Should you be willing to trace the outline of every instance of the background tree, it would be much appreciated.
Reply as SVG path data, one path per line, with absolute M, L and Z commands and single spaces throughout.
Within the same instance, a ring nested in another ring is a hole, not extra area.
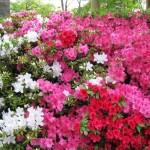
M 61 0 L 61 7 L 63 11 L 65 10 L 64 5 L 64 0 Z
M 70 5 L 74 0 L 63 0 L 59 1 L 61 2 L 61 7 L 64 12 L 64 10 L 67 11 L 68 9 L 68 8 Z
M 11 12 L 19 12 L 24 10 L 31 11 L 29 10 L 34 10 L 43 15 L 47 15 L 51 12 L 55 10 L 55 9 L 54 5 L 50 4 L 44 4 L 43 5 L 42 0 L 16 0 L 15 2 L 11 2 L 10 7 L 11 5 Z
M 139 9 L 143 10 L 142 9 L 142 0 L 127 0 L 129 1 L 125 0 L 124 1 L 118 0 L 89 0 L 89 2 L 85 5 L 80 8 L 74 9 L 73 11 L 75 15 L 79 15 L 86 16 L 91 9 L 92 13 L 92 14 L 96 15 L 100 15 L 101 16 L 105 15 L 109 13 L 117 14 L 123 16 L 128 16 L 129 12 Z
M 150 0 L 146 0 L 146 7 L 147 9 L 150 8 Z
M 91 0 L 91 12 L 93 13 L 99 10 L 100 6 L 100 1 L 98 0 Z
M 78 4 L 78 7 L 80 10 L 81 6 L 81 1 L 83 0 L 77 0 Z
M 10 0 L 0 0 L 0 17 L 1 17 L 5 16 L 10 15 Z

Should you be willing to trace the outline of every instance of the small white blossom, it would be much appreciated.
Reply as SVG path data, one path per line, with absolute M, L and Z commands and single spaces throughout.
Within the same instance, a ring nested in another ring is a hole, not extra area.
M 67 98 L 70 94 L 69 91 L 65 90 L 64 89 L 63 93 Z
M 1 23 L 0 25 L 0 29 L 3 29 L 3 27 Z
M 22 37 L 19 37 L 18 40 L 18 44 L 20 45 L 24 42 Z
M 23 93 L 24 86 L 23 86 L 21 82 L 17 82 L 12 84 L 14 88 L 16 93 L 20 93 L 19 92 Z
M 81 66 L 78 67 L 81 69 L 86 69 L 86 71 L 92 71 L 94 69 L 92 68 L 93 66 L 94 65 L 89 62 L 88 62 L 86 63 L 85 63 Z
M 24 75 L 19 75 L 17 78 L 17 82 L 13 83 L 12 86 L 13 86 L 16 93 L 20 92 L 23 93 L 23 89 L 26 88 L 28 88 L 34 90 L 36 87 L 37 89 L 37 82 L 32 80 L 31 75 L 32 74 L 27 73 Z
M 37 42 L 38 40 L 38 36 L 37 32 L 33 31 L 28 31 L 27 34 L 23 35 L 28 39 L 26 40 L 30 43 L 31 42 Z
M 44 20 L 45 24 L 46 23 L 50 20 L 49 19 L 47 16 Z
M 94 85 L 102 86 L 101 85 L 101 81 L 104 80 L 100 77 L 99 77 L 95 79 L 91 79 L 88 81 Z
M 48 72 L 48 73 L 52 71 L 50 66 L 48 65 L 44 65 L 43 70 L 44 72 Z
M 1 97 L 0 100 L 0 109 L 3 105 L 4 107 L 4 98 Z
M 16 45 L 16 42 L 14 46 L 14 43 L 12 41 L 13 36 L 12 38 L 10 35 L 6 34 L 0 39 L 0 47 L 1 47 L 0 51 L 0 55 L 2 58 L 6 57 L 10 57 L 10 56 L 12 52 L 17 53 L 18 53 L 18 49 L 20 48 L 19 42 L 17 42 L 17 39 L 15 39 L 17 43 Z
M 12 19 L 10 18 L 6 18 L 5 21 L 8 22 L 12 22 Z
M 93 69 L 92 68 L 93 66 L 94 65 L 89 62 L 87 62 L 86 65 L 86 71 L 92 71 Z
M 105 80 L 107 85 L 109 83 L 115 84 L 116 82 L 114 79 L 109 76 L 106 76 Z
M 5 43 L 9 42 L 10 38 L 8 35 L 9 34 L 4 34 L 4 36 L 2 38 L 3 42 Z
M 105 53 L 100 54 L 96 53 L 94 55 L 94 61 L 98 63 L 99 65 L 99 63 L 104 64 L 104 62 L 108 61 L 107 56 Z
M 60 72 L 62 72 L 61 65 L 56 61 L 55 60 L 52 67 L 51 67 L 53 71 L 53 75 L 54 79 L 55 77 L 59 77 L 62 73 Z
M 0 89 L 4 88 L 3 87 L 3 82 L 1 76 L 0 78 Z
M 38 109 L 34 109 L 33 107 L 31 107 L 26 110 L 29 112 L 29 116 L 27 118 L 27 125 L 30 129 L 34 130 L 38 128 L 39 126 L 43 126 L 43 117 L 44 113 L 42 112 L 42 108 L 38 107 L 36 108 Z
M 15 138 L 17 137 L 13 136 L 9 136 L 3 139 L 3 144 L 8 144 L 12 143 L 15 144 L 16 143 Z
M 44 18 L 43 20 L 43 18 L 39 13 L 36 17 L 40 23 L 43 23 Z

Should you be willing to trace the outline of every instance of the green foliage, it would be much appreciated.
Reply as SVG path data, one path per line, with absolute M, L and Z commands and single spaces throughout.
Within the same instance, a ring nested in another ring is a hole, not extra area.
M 89 1 L 87 4 L 80 8 L 77 8 L 73 9 L 73 12 L 75 16 L 80 16 L 84 17 L 87 16 L 87 15 L 90 11 L 91 5 Z
M 80 123 L 80 128 L 81 126 L 80 132 L 81 134 L 85 134 L 89 131 L 88 124 L 88 115 L 85 115 L 84 118 Z
M 109 13 L 120 14 L 118 15 L 124 16 L 128 15 L 128 13 L 137 9 L 142 9 L 142 7 L 140 1 L 141 0 L 130 0 L 126 1 L 128 0 L 123 1 L 119 0 L 100 0 L 100 9 L 99 14 L 103 16 L 104 15 L 108 14 Z
M 145 10 L 144 13 L 149 14 L 150 14 L 150 8 L 149 8 Z
M 117 14 L 121 16 L 125 16 L 124 17 L 128 16 L 129 12 L 134 11 L 138 9 L 143 10 L 142 8 L 141 1 L 142 0 L 123 0 L 125 1 L 117 0 L 100 0 L 100 7 L 99 11 L 97 11 L 91 14 L 94 15 L 98 15 L 103 16 L 109 13 Z M 91 5 L 90 0 L 87 4 L 80 8 L 74 9 L 73 11 L 74 15 L 78 16 L 79 15 L 83 17 L 88 15 L 87 14 L 90 12 Z
M 16 0 L 16 2 L 11 2 L 10 7 L 12 12 L 19 12 L 24 10 L 31 11 L 29 10 L 34 10 L 40 14 L 45 15 L 43 16 L 47 16 L 50 12 L 53 12 L 55 8 L 54 5 L 50 4 L 46 4 L 42 3 L 42 0 Z

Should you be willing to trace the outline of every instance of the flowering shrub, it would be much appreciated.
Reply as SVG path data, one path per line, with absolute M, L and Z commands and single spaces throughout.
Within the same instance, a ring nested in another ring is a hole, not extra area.
M 53 13 L 49 15 L 49 18 L 43 17 L 35 13 L 23 12 L 13 14 L 10 18 L 5 19 L 0 26 L 0 106 L 0 146 L 2 150 L 11 149 L 20 149 L 32 150 L 36 149 L 73 150 L 84 150 L 117 149 L 115 150 L 129 149 L 150 150 L 150 73 L 150 54 L 149 33 L 150 25 L 148 21 L 149 16 L 138 13 L 131 15 L 128 19 L 116 17 L 109 14 L 102 18 L 94 18 L 90 16 L 84 18 L 74 17 L 68 12 Z

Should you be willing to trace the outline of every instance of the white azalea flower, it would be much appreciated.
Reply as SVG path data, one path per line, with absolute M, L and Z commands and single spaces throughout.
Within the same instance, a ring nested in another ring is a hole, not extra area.
M 4 107 L 4 98 L 1 97 L 0 100 L 0 109 L 3 105 Z
M 18 107 L 16 110 L 16 115 L 19 116 L 21 115 L 22 117 L 24 115 L 24 111 L 23 108 Z
M 8 144 L 12 143 L 15 144 L 16 143 L 15 138 L 17 137 L 13 136 L 9 136 L 5 138 L 4 137 L 3 144 Z
M 105 80 L 107 85 L 109 83 L 115 84 L 116 82 L 114 79 L 109 76 L 106 76 Z
M 99 65 L 99 63 L 104 64 L 104 62 L 108 61 L 107 56 L 105 53 L 100 54 L 96 53 L 94 55 L 94 61 L 98 63 Z
M 62 72 L 61 65 L 56 61 L 55 60 L 52 67 L 51 67 L 53 71 L 53 75 L 54 79 L 55 77 L 59 77 L 62 73 L 60 72 Z
M 18 40 L 18 44 L 20 45 L 24 42 L 22 37 L 19 37 Z
M 94 65 L 89 62 L 85 63 L 83 65 L 79 66 L 79 68 L 84 70 L 85 68 L 86 70 L 87 71 L 92 71 L 94 69 L 92 68 L 93 66 Z
M 39 13 L 36 17 L 40 23 L 43 23 L 44 18 L 43 20 L 43 18 Z
M 65 90 L 64 89 L 63 93 L 67 98 L 70 94 L 69 91 Z
M 9 42 L 10 37 L 6 34 L 4 34 L 3 38 L 2 38 L 4 43 L 8 43 L 6 42 L 10 43 Z
M 37 84 L 37 82 L 32 80 L 31 75 L 32 74 L 27 73 L 24 75 L 18 75 L 17 80 L 18 81 L 12 84 L 14 88 L 16 93 L 20 92 L 23 93 L 23 89 L 25 88 L 29 88 L 33 90 L 38 87 Z
M 8 22 L 12 22 L 12 19 L 10 18 L 6 18 L 5 21 Z
M 102 86 L 101 85 L 101 81 L 104 80 L 100 77 L 99 77 L 95 79 L 91 79 L 88 81 L 94 85 Z
M 44 73 L 45 72 L 49 72 L 48 73 L 52 71 L 50 66 L 49 65 L 45 65 L 43 68 Z
M 23 35 L 28 39 L 26 40 L 30 43 L 31 42 L 37 42 L 38 40 L 38 36 L 37 32 L 33 31 L 28 31 L 27 34 Z
M 87 62 L 86 65 L 86 71 L 92 71 L 93 69 L 92 68 L 93 66 L 94 65 L 89 62 Z
M 1 76 L 0 78 L 0 89 L 4 88 L 3 87 L 3 82 Z
M 23 83 L 17 82 L 12 84 L 14 88 L 16 93 L 20 93 L 19 92 L 23 93 L 24 86 L 21 84 Z
M 42 108 L 38 107 L 36 108 L 38 109 L 34 109 L 33 107 L 31 107 L 27 109 L 29 113 L 29 116 L 27 118 L 27 125 L 30 129 L 34 130 L 38 128 L 39 126 L 43 126 L 43 117 L 44 113 L 42 112 Z
M 3 27 L 1 23 L 0 25 L 0 29 L 3 29 Z
M 38 106 L 35 110 L 33 107 L 29 107 L 27 110 L 29 113 L 29 115 L 26 119 L 25 114 L 25 113 L 23 108 L 18 107 L 16 110 L 16 112 L 14 112 L 9 109 L 9 111 L 7 112 L 3 112 L 2 115 L 2 119 L 0 121 L 0 129 L 1 127 L 0 134 L 1 134 L 5 133 L 5 137 L 2 137 L 0 140 L 0 147 L 4 146 L 2 145 L 4 144 L 8 144 L 12 143 L 15 144 L 16 142 L 14 134 L 15 129 L 16 130 L 18 130 L 22 128 L 29 128 L 35 130 L 40 126 L 44 125 L 43 124 L 43 117 L 44 113 L 42 111 L 43 109 L 39 107 Z

